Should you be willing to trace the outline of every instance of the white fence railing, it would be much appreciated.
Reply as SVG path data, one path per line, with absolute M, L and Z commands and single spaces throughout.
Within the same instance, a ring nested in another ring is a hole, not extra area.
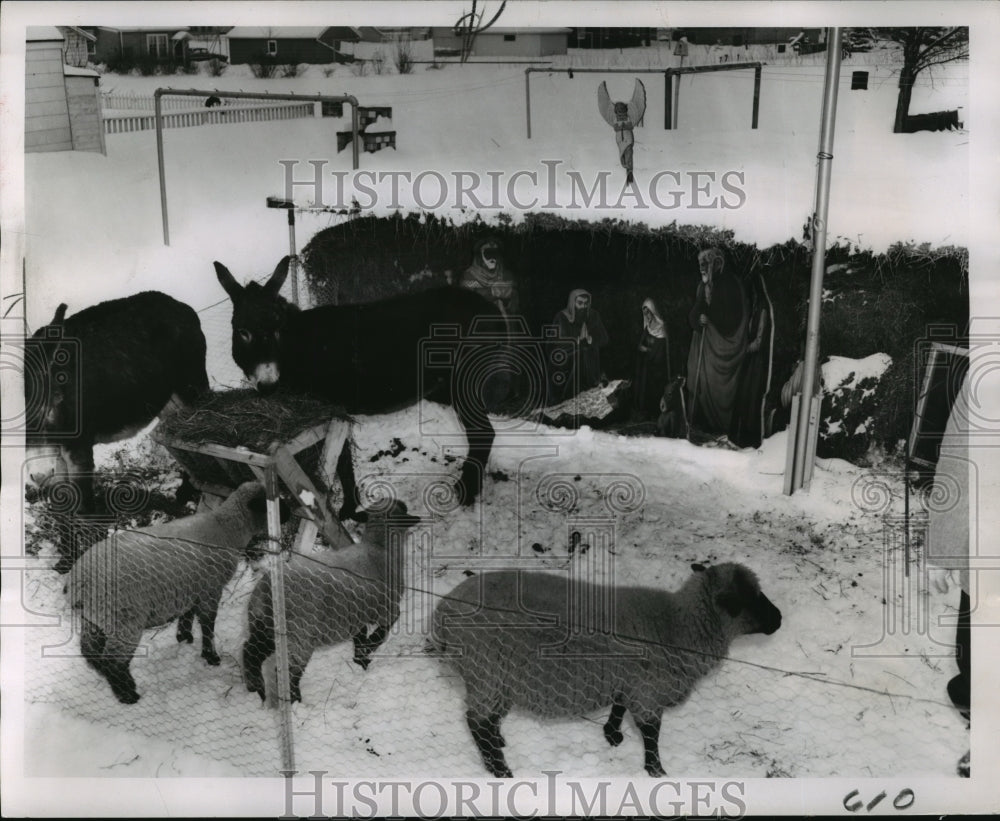
M 311 117 L 315 115 L 315 106 L 311 101 L 301 103 L 267 104 L 258 106 L 220 107 L 197 109 L 188 109 L 162 114 L 163 128 L 181 128 L 212 124 L 223 124 L 272 121 Z M 146 114 L 104 116 L 104 127 L 106 135 L 155 129 L 155 116 L 150 113 Z
M 101 96 L 103 109 L 153 111 L 155 107 L 155 98 L 151 95 L 145 95 L 124 93 L 104 92 Z M 188 110 L 203 106 L 205 100 L 189 97 L 162 97 L 162 110 Z M 222 107 L 231 106 L 238 103 L 230 99 L 222 98 L 221 103 Z M 261 101 L 258 105 L 280 105 L 283 101 L 276 101 L 272 103 Z M 206 92 L 205 99 L 212 97 L 212 92 Z

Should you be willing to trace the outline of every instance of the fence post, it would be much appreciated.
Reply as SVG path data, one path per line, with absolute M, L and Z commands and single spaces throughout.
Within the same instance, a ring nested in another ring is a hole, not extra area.
M 525 70 L 525 90 L 526 110 L 527 132 L 527 139 L 531 139 L 531 117 L 530 94 L 530 80 L 531 66 Z
M 266 470 L 265 479 L 268 532 L 274 554 L 271 558 L 271 586 L 280 733 L 281 759 L 282 770 L 294 770 L 294 747 L 289 674 L 289 662 L 284 583 L 284 568 L 286 556 L 281 549 L 281 531 L 277 471 L 272 463 Z

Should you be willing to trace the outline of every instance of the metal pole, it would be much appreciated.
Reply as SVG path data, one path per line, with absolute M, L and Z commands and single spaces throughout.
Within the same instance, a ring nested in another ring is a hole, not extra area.
M 359 142 L 359 114 L 357 101 L 355 100 L 351 107 L 352 113 L 352 159 L 353 169 L 356 170 L 359 168 L 359 153 L 360 149 Z
M 307 95 L 282 93 L 234 92 L 211 90 L 158 88 L 154 92 L 154 113 L 157 141 L 157 148 L 164 244 L 169 246 L 169 233 L 163 145 L 161 96 L 177 96 L 204 97 L 212 95 L 234 99 L 248 99 L 279 100 L 301 102 L 333 102 L 348 103 L 352 108 L 352 133 L 354 147 L 352 153 L 353 169 L 357 170 L 359 165 L 358 127 L 359 119 L 358 113 L 359 103 L 354 95 Z
M 527 132 L 527 139 L 531 139 L 531 118 L 530 95 L 530 73 L 533 69 L 529 68 L 525 70 L 525 90 L 526 110 Z
M 289 208 L 288 212 L 290 268 L 291 278 L 291 290 L 292 302 L 296 307 L 300 307 L 298 291 L 297 256 L 295 233 L 295 213 L 294 208 Z
M 839 75 L 841 59 L 841 27 L 828 28 L 827 55 L 820 141 L 818 159 L 815 209 L 812 221 L 813 255 L 808 309 L 806 347 L 803 365 L 802 398 L 799 411 L 791 492 L 801 487 L 806 479 L 806 464 L 814 461 L 815 449 L 810 443 L 809 429 L 810 415 L 815 402 L 814 393 L 817 382 L 817 374 L 823 279 L 825 267 L 825 251 L 833 153 Z
M 667 131 L 672 128 L 673 86 L 673 80 L 674 74 L 672 69 L 667 69 L 664 74 L 665 87 L 664 90 L 664 127 Z
M 282 770 L 294 770 L 294 748 L 289 671 L 289 662 L 284 583 L 284 566 L 286 557 L 281 549 L 281 530 L 277 472 L 273 464 L 266 468 L 265 481 L 268 533 L 275 554 L 271 556 L 271 587 L 279 720 Z
M 762 73 L 762 68 L 759 66 L 755 69 L 754 84 L 752 120 L 752 129 L 758 129 L 760 92 Z
M 161 208 L 163 243 L 169 247 L 169 232 L 167 199 L 165 177 L 164 152 L 162 128 L 162 109 L 161 90 L 157 89 L 154 93 L 154 112 L 157 147 L 157 153 Z
M 673 95 L 672 116 L 671 128 L 676 130 L 677 124 L 679 101 L 679 94 L 681 78 L 681 74 L 677 74 L 676 79 L 676 85 L 674 86 L 672 91 Z M 684 55 L 681 53 L 679 67 L 683 72 L 684 59 Z

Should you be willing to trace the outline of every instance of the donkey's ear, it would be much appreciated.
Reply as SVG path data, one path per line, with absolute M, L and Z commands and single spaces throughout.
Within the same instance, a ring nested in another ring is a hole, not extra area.
M 219 282 L 233 301 L 236 301 L 243 294 L 244 288 L 236 280 L 227 267 L 216 260 L 214 265 Z
M 263 287 L 265 292 L 271 296 L 277 296 L 289 272 L 290 256 L 285 256 L 277 265 L 274 271 L 269 279 Z
M 52 320 L 49 324 L 54 325 L 61 325 L 64 321 L 66 312 L 68 307 L 66 303 L 61 303 L 57 308 Z

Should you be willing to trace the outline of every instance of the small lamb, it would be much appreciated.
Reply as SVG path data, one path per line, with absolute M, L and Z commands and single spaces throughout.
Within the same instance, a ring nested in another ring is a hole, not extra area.
M 643 740 L 646 772 L 655 778 L 665 775 L 657 749 L 663 709 L 684 702 L 700 679 L 724 659 L 733 638 L 750 633 L 772 634 L 781 626 L 781 613 L 761 591 L 756 576 L 743 565 L 728 563 L 708 568 L 693 564 L 696 573 L 675 593 L 640 587 L 609 588 L 535 572 L 499 571 L 470 578 L 449 593 L 434 611 L 432 646 L 450 657 L 466 684 L 467 722 L 487 769 L 496 777 L 512 777 L 503 754 L 499 723 L 514 705 L 545 715 L 579 715 L 610 705 L 611 711 L 603 732 L 612 747 L 622 743 L 621 723 L 627 709 L 632 713 Z M 581 612 L 587 602 L 599 608 L 589 615 Z
M 214 626 L 222 590 L 230 580 L 252 539 L 267 530 L 265 489 L 259 482 L 247 482 L 235 490 L 218 508 L 152 527 L 115 533 L 92 547 L 80 558 L 71 571 L 69 591 L 72 605 L 82 609 L 81 651 L 86 659 L 108 682 L 120 702 L 131 705 L 140 699 L 129 666 L 144 629 L 160 626 L 179 618 L 177 641 L 194 641 L 191 632 L 193 617 L 197 616 L 202 632 L 202 657 L 213 667 L 221 662 L 214 646 Z
M 369 512 L 364 541 L 319 557 L 296 555 L 289 561 L 284 574 L 291 700 L 301 701 L 300 680 L 315 649 L 354 639 L 354 662 L 367 670 L 372 653 L 380 646 L 399 617 L 401 600 L 404 590 L 404 551 L 406 531 L 422 520 L 408 514 L 403 502 L 395 501 L 385 513 Z M 267 700 L 262 664 L 275 650 L 270 577 L 263 576 L 251 595 L 248 610 L 248 636 L 243 649 L 244 678 L 249 691 L 258 693 L 263 701 Z M 369 636 L 368 629 L 371 624 L 377 625 Z

